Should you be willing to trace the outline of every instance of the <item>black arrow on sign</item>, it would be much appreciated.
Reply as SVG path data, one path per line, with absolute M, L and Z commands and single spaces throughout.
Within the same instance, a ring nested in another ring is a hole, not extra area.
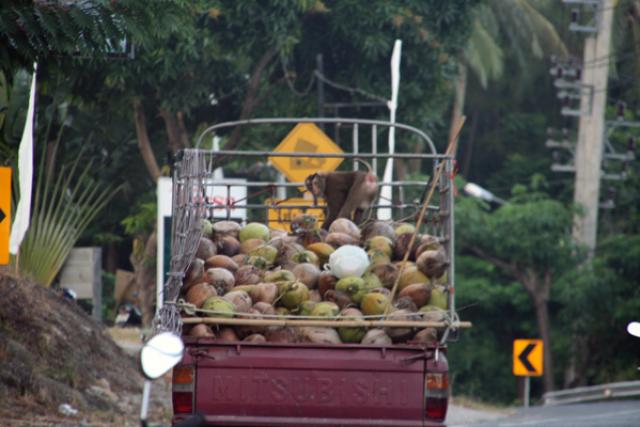
M 529 362 L 528 357 L 531 352 L 535 349 L 536 345 L 537 344 L 529 343 L 525 348 L 520 354 L 518 358 L 522 364 L 529 372 L 533 372 L 533 373 L 537 372 L 533 365 Z
M 6 216 L 2 209 L 0 207 L 0 223 L 2 223 L 2 222 Z

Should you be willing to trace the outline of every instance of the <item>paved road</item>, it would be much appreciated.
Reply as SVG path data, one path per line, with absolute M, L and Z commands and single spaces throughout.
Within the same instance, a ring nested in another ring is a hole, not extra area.
M 561 406 L 535 407 L 526 410 L 522 409 L 511 415 L 494 417 L 490 420 L 479 418 L 467 421 L 457 418 L 455 412 L 450 415 L 455 415 L 448 422 L 447 427 L 523 427 L 528 426 L 539 427 L 640 427 L 640 401 L 631 400 L 629 401 L 601 402 L 586 404 L 567 405 Z

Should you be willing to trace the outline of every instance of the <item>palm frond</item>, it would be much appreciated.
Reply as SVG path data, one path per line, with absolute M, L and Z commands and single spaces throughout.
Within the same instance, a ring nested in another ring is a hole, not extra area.
M 503 51 L 496 41 L 487 31 L 477 18 L 472 25 L 472 34 L 464 51 L 465 60 L 477 77 L 483 88 L 486 88 L 489 80 L 497 79 L 501 77 L 504 70 Z

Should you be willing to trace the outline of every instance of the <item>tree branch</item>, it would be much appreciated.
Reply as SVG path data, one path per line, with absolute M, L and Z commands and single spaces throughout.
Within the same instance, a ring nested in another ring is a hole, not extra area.
M 161 174 L 154 154 L 151 145 L 147 131 L 146 117 L 143 105 L 139 99 L 133 99 L 134 120 L 139 149 L 146 167 L 150 175 L 154 182 L 157 182 Z
M 494 256 L 488 254 L 480 248 L 476 246 L 469 246 L 468 248 L 475 254 L 479 257 L 485 260 L 490 262 L 501 269 L 506 273 L 517 279 L 519 274 L 517 267 L 515 263 L 509 263 L 501 259 Z

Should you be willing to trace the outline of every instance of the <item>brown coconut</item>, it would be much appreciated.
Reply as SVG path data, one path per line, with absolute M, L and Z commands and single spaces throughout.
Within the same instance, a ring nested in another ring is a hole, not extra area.
M 243 339 L 244 342 L 261 343 L 266 343 L 267 341 L 264 335 L 260 334 L 251 334 Z
M 234 221 L 218 221 L 213 224 L 213 228 L 214 234 L 216 238 L 222 238 L 228 236 L 235 237 L 233 238 L 238 238 L 240 230 L 242 228 L 240 224 Z
M 334 233 L 343 233 L 349 235 L 356 241 L 355 245 L 359 241 L 361 236 L 361 232 L 357 225 L 350 220 L 346 218 L 338 218 L 331 223 L 328 230 L 329 234 Z
M 204 268 L 205 262 L 199 258 L 195 258 L 187 269 L 183 283 L 182 291 L 187 292 L 190 287 L 203 281 L 205 269 Z
M 233 329 L 229 327 L 225 327 L 221 329 L 220 330 L 218 334 L 218 341 L 234 342 L 239 341 L 239 339 L 237 335 Z
M 438 250 L 427 250 L 422 253 L 416 262 L 417 268 L 429 278 L 437 278 L 443 275 L 449 266 L 449 262 L 443 248 Z
M 389 288 L 393 286 L 396 279 L 398 275 L 399 271 L 398 267 L 392 264 L 381 264 L 370 267 L 369 271 L 377 276 L 380 280 L 384 287 Z
M 313 289 L 317 288 L 320 274 L 321 273 L 319 269 L 315 264 L 311 263 L 302 263 L 295 266 L 292 271 L 296 278 L 298 280 L 305 284 L 309 289 Z
M 438 343 L 438 334 L 436 328 L 426 328 L 417 332 L 414 336 L 408 343 L 413 344 L 432 345 Z
M 318 280 L 318 288 L 319 294 L 323 297 L 328 290 L 335 289 L 335 286 L 338 279 L 329 272 L 328 271 L 324 271 L 320 273 Z
M 399 294 L 400 297 L 408 297 L 415 303 L 417 307 L 421 307 L 427 304 L 430 298 L 431 294 L 431 290 L 427 284 L 421 283 L 416 283 L 407 286 L 400 291 Z
M 210 239 L 205 237 L 201 237 L 199 243 L 198 247 L 196 251 L 195 257 L 200 259 L 205 260 L 211 257 L 216 254 L 216 245 Z
M 356 245 L 359 243 L 359 239 L 354 238 L 354 237 L 346 233 L 338 232 L 333 232 L 328 234 L 324 242 L 336 248 L 346 245 Z
M 205 269 L 214 268 L 223 268 L 233 273 L 239 268 L 238 264 L 234 260 L 228 256 L 224 255 L 215 255 L 205 260 Z
M 223 268 L 211 268 L 206 270 L 205 277 L 207 282 L 215 287 L 218 294 L 223 294 L 227 292 L 232 289 L 235 284 L 234 274 Z
M 210 297 L 218 295 L 215 287 L 206 282 L 202 282 L 202 283 L 191 286 L 186 294 L 185 298 L 188 303 L 193 304 L 198 308 L 201 308 L 205 300 Z
M 244 265 L 237 270 L 235 274 L 235 280 L 238 285 L 249 284 L 257 284 L 261 282 L 262 275 L 260 270 L 250 265 Z
M 256 249 L 265 243 L 264 240 L 260 239 L 249 239 L 241 243 L 240 248 L 240 253 L 246 255 L 250 255 L 251 252 L 255 249 Z
M 191 328 L 188 335 L 190 336 L 197 337 L 210 337 L 215 338 L 216 336 L 211 327 L 205 324 L 201 323 L 200 323 Z
M 248 312 L 251 307 L 253 303 L 248 293 L 244 291 L 240 290 L 234 290 L 225 294 L 222 298 L 232 303 L 236 308 L 236 312 Z
M 216 240 L 217 252 L 219 254 L 225 255 L 231 257 L 237 255 L 240 251 L 240 242 L 235 237 L 229 236 L 224 236 Z
M 274 283 L 264 283 L 259 283 L 254 286 L 250 292 L 251 299 L 255 302 L 263 302 L 269 304 L 273 304 L 276 299 L 278 295 L 278 286 Z

